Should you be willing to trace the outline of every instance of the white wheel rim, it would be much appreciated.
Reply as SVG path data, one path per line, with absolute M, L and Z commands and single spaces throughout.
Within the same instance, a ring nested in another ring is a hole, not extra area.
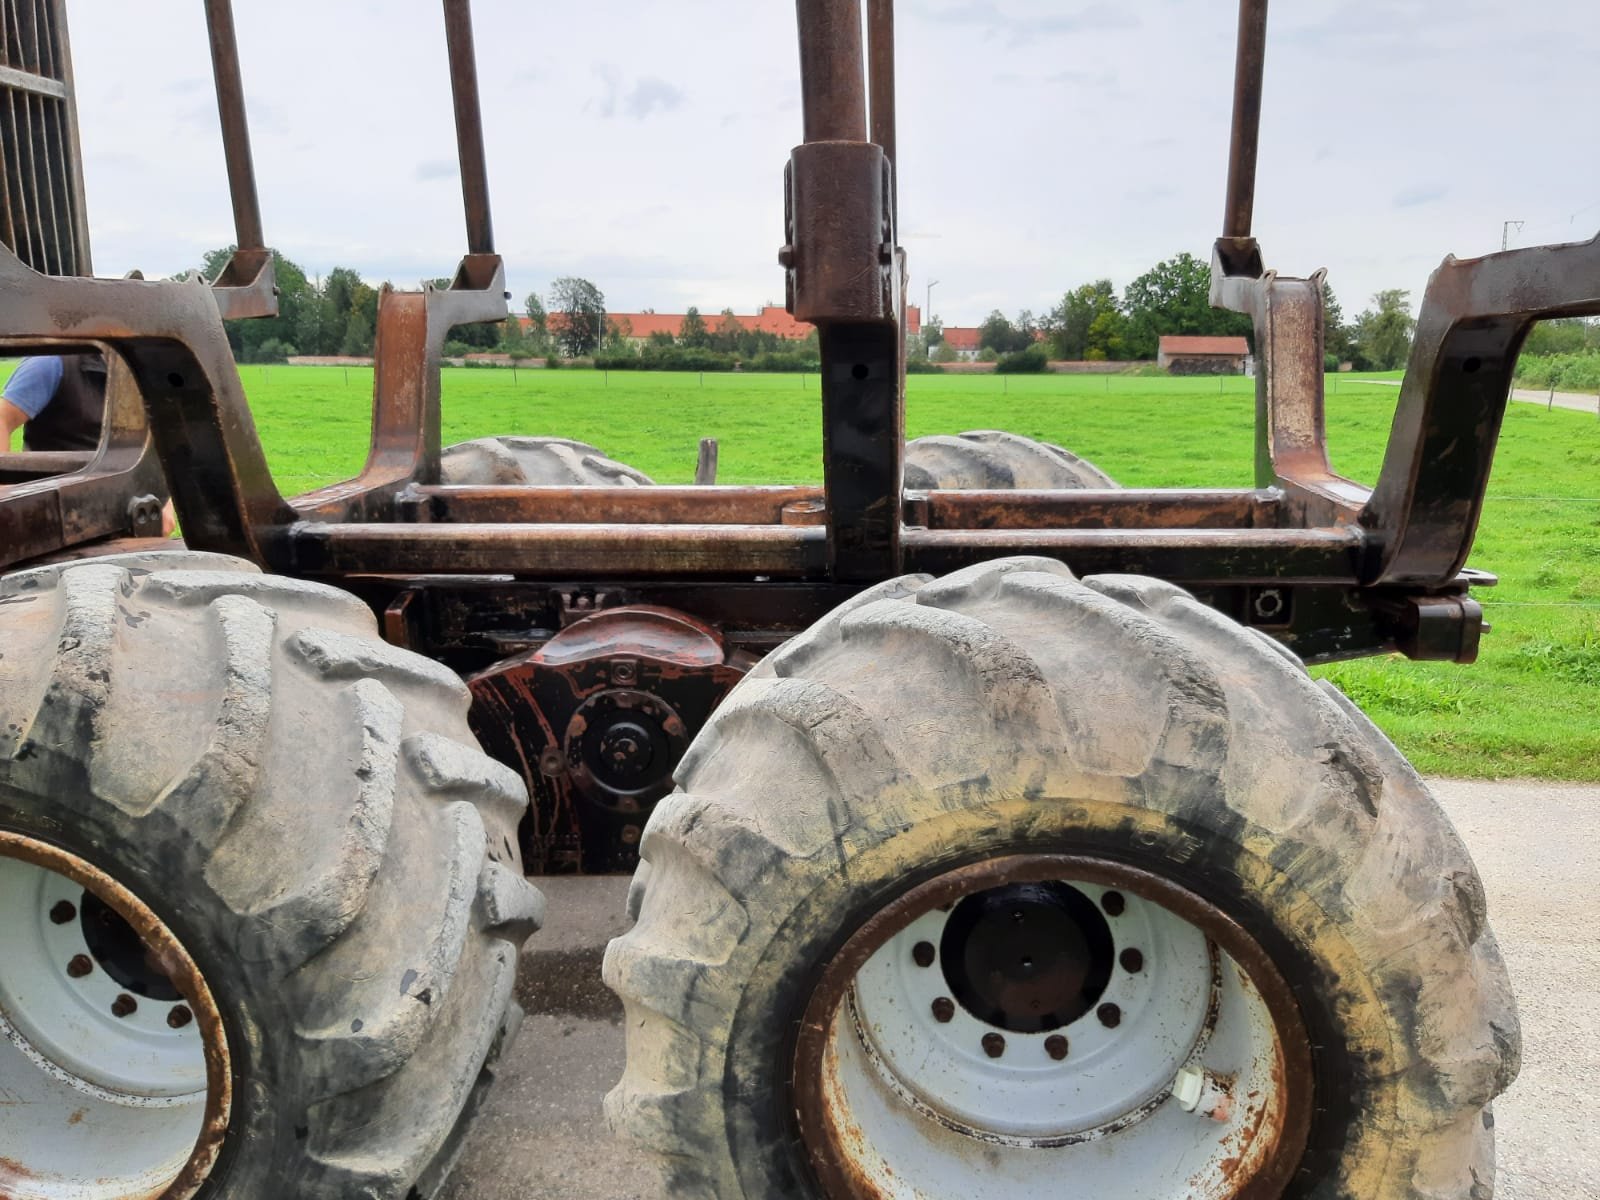
M 0 1194 L 14 1200 L 122 1200 L 127 1197 L 178 1197 L 192 1194 L 208 1168 L 226 1121 L 225 1050 L 213 1001 L 188 956 L 143 905 L 92 867 L 52 847 L 0 832 L 0 974 L 0 1088 L 9 1100 L 0 1124 Z M 166 935 L 149 942 L 134 932 L 127 918 Z
M 1215 1010 L 1208 1002 L 1215 979 L 1212 950 L 1201 931 L 1150 902 L 1118 892 L 1126 907 L 1110 922 L 1117 950 L 1138 949 L 1142 962 L 1137 972 L 1114 965 L 1108 986 L 1096 998 L 1096 1009 L 1049 1032 L 1002 1031 L 956 1002 L 947 1022 L 934 1017 L 934 1004 L 952 993 L 937 958 L 924 969 L 912 954 L 918 944 L 939 947 L 951 914 L 935 908 L 885 944 L 856 977 L 848 1014 L 861 1049 L 886 1083 L 936 1120 L 995 1142 L 1026 1146 L 1086 1139 L 1141 1119 L 1169 1089 L 1178 1071 L 1200 1048 Z M 1097 904 L 1111 888 L 1078 883 L 1074 889 Z M 1109 1028 L 1097 1015 L 1100 1005 L 1116 1005 L 1118 1024 Z M 1067 1039 L 1065 1057 L 1054 1059 L 1046 1046 L 1055 1037 Z M 998 1035 L 1004 1044 L 997 1056 L 984 1049 L 983 1038 Z
M 1114 963 L 1129 948 L 1140 951 L 1132 971 L 1117 963 L 1082 1014 L 1044 1031 L 998 1026 L 955 999 L 943 944 L 956 904 L 918 912 L 862 960 L 826 1026 L 818 1073 L 828 1156 L 842 1164 L 828 1194 L 858 1191 L 886 1198 L 1001 1200 L 1038 1196 L 1070 1181 L 1072 1193 L 1102 1200 L 1207 1200 L 1236 1196 L 1272 1161 L 1290 1109 L 1279 1021 L 1249 972 L 1187 917 L 1122 885 L 1064 874 L 1055 880 L 1099 905 L 1114 891 L 1116 915 L 1108 917 Z M 1117 1006 L 1112 1024 L 1100 1016 L 1106 1004 Z M 1255 970 L 1266 960 L 1254 947 Z

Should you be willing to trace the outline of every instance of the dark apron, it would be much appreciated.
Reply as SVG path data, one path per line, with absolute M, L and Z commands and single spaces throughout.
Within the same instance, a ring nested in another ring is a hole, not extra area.
M 107 384 L 107 369 L 103 358 L 99 354 L 63 355 L 63 376 L 54 397 L 38 416 L 28 421 L 24 427 L 24 449 L 31 451 L 71 451 L 94 450 L 100 444 Z

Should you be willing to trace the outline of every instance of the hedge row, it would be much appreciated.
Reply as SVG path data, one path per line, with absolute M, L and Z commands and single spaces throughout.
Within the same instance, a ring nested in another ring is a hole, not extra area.
M 1523 356 L 1516 366 L 1516 380 L 1518 384 L 1530 387 L 1586 391 L 1600 389 L 1600 351 L 1542 356 Z

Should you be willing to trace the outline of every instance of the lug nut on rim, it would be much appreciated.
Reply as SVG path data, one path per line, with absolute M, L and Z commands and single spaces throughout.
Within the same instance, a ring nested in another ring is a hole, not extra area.
M 168 1026 L 174 1029 L 180 1029 L 189 1025 L 193 1019 L 193 1015 L 190 1009 L 184 1005 L 176 1005 L 169 1010 L 166 1020 Z
M 1105 1003 L 1100 1005 L 1096 1011 L 1099 1020 L 1106 1028 L 1115 1028 L 1119 1026 L 1123 1017 L 1119 1006 L 1113 1003 Z
M 112 1014 L 120 1019 L 128 1017 L 137 1011 L 138 1005 L 136 1000 L 130 995 L 126 993 L 120 993 L 112 1004 L 111 1009 Z
M 932 1001 L 931 1010 L 934 1018 L 941 1023 L 948 1023 L 953 1019 L 955 1011 L 955 1004 L 950 998 L 941 996 Z
M 914 945 L 912 952 L 913 959 L 917 966 L 927 968 L 933 965 L 936 955 L 935 947 L 930 942 L 920 941 Z
M 1053 1060 L 1058 1061 L 1064 1060 L 1069 1052 L 1069 1041 L 1064 1035 L 1055 1034 L 1045 1040 L 1045 1050 Z
M 49 916 L 51 921 L 57 925 L 64 925 L 69 923 L 77 917 L 77 907 L 69 900 L 60 900 L 50 909 Z
M 66 966 L 66 971 L 69 977 L 77 979 L 89 975 L 93 970 L 93 961 L 87 954 L 78 954 L 69 960 Z
M 1134 947 L 1122 950 L 1119 956 L 1119 962 L 1123 969 L 1131 974 L 1142 972 L 1144 965 L 1144 958 L 1142 952 Z
M 1000 1033 L 991 1032 L 984 1035 L 982 1039 L 982 1046 L 986 1054 L 991 1058 L 999 1058 L 1005 1053 L 1006 1043 L 1004 1038 Z

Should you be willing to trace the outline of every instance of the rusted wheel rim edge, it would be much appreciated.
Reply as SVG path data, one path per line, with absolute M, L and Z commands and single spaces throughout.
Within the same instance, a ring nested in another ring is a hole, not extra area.
M 810 1170 L 829 1200 L 854 1200 L 862 1194 L 861 1185 L 839 1143 L 827 1107 L 823 1073 L 834 1022 L 859 972 L 879 949 L 924 914 L 985 890 L 1009 884 L 1078 880 L 1122 889 L 1151 902 L 1197 927 L 1239 967 L 1259 994 L 1271 1018 L 1281 1064 L 1282 1116 L 1276 1140 L 1255 1171 L 1232 1191 L 1233 1200 L 1264 1200 L 1280 1196 L 1298 1167 L 1308 1141 L 1314 1108 L 1312 1051 L 1297 1001 L 1274 962 L 1251 934 L 1212 903 L 1171 880 L 1112 859 L 1069 854 L 1019 854 L 985 860 L 948 870 L 902 893 L 860 924 L 824 969 L 809 998 L 794 1041 L 791 1084 L 792 1109 Z
M 222 1015 L 200 969 L 175 935 L 148 906 L 113 877 L 74 854 L 54 844 L 35 837 L 0 829 L 0 858 L 15 859 L 63 876 L 100 900 L 126 922 L 157 961 L 189 1007 L 203 1041 L 207 1094 L 199 1136 L 187 1162 L 155 1200 L 188 1200 L 196 1194 L 217 1164 L 232 1114 L 232 1067 Z

